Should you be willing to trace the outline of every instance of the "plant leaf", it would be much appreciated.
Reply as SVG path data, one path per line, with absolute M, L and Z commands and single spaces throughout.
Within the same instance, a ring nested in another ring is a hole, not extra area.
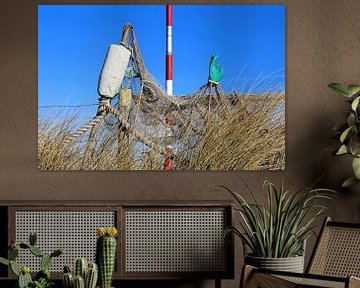
M 348 151 L 346 145 L 342 145 L 338 150 L 336 153 L 336 155 L 343 155 L 348 153 Z
M 355 184 L 356 184 L 360 183 L 360 180 L 354 177 L 350 178 L 343 182 L 342 187 L 347 188 Z
M 360 85 L 348 85 L 347 88 L 348 91 L 350 96 L 353 96 L 360 92 Z
M 350 113 L 347 119 L 347 123 L 349 127 L 352 126 L 356 126 L 356 116 L 352 113 Z
M 20 268 L 17 266 L 15 261 L 10 261 L 10 267 L 12 271 L 15 275 L 19 276 L 20 272 L 21 272 Z
M 350 98 L 351 97 L 346 85 L 339 83 L 330 83 L 332 84 L 328 84 L 328 87 L 332 89 L 343 96 Z
M 345 143 L 344 142 L 346 139 L 349 133 L 352 129 L 353 127 L 351 126 L 349 127 L 341 134 L 340 139 L 341 143 Z
M 354 157 L 353 161 L 352 162 L 352 166 L 354 173 L 356 177 L 356 178 L 360 180 L 360 158 Z
M 352 155 L 356 157 L 360 156 L 360 139 L 358 135 L 355 134 L 351 136 L 349 141 L 347 145 L 348 150 L 351 154 Z
M 356 97 L 352 102 L 351 107 L 353 111 L 357 111 L 356 110 L 360 100 L 360 96 Z
M 1 257 L 0 258 L 0 263 L 5 265 L 9 265 L 9 260 L 5 258 Z

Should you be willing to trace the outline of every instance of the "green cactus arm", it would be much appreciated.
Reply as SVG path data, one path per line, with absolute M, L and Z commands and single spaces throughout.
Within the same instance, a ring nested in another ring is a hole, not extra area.
M 30 245 L 29 250 L 33 255 L 40 257 L 42 257 L 45 253 L 40 249 L 36 246 L 31 246 Z
M 98 270 L 98 265 L 94 262 L 90 262 L 88 265 L 88 270 Z
M 65 265 L 63 269 L 63 273 L 71 273 L 71 268 L 67 265 Z
M 4 265 L 7 265 L 7 267 L 10 263 L 8 259 L 1 257 L 0 258 L 0 263 Z
M 19 254 L 19 247 L 17 244 L 16 246 L 8 251 L 9 260 L 11 261 L 11 260 L 15 261 Z
M 20 244 L 19 242 L 19 247 L 23 249 L 28 249 L 30 246 L 27 244 L 23 242 L 21 242 Z
M 60 248 L 62 249 L 58 249 L 51 253 L 51 257 L 57 257 L 63 254 L 64 253 L 64 249 Z
M 49 269 L 51 264 L 52 258 L 50 254 L 46 253 L 41 257 L 41 264 L 40 262 L 41 269 Z
M 74 273 L 75 275 L 80 276 L 82 276 L 84 280 L 85 279 L 86 273 L 88 267 L 88 263 L 86 258 L 78 258 L 75 262 Z
M 33 232 L 31 232 L 29 236 L 29 243 L 31 246 L 35 246 L 37 241 L 37 234 Z
M 98 268 L 96 263 L 89 263 L 88 268 L 85 279 L 85 288 L 95 288 L 98 278 Z
M 72 273 L 64 273 L 62 279 L 63 287 L 66 288 L 73 288 L 74 286 L 74 277 Z
M 74 288 L 85 288 L 85 285 L 84 280 L 82 276 L 77 275 L 77 276 L 74 277 Z
M 17 265 L 15 261 L 12 260 L 8 263 L 10 263 L 10 267 L 13 273 L 17 276 L 19 276 L 19 275 L 21 271 L 19 267 Z
M 32 280 L 31 275 L 28 273 L 24 273 L 26 272 L 21 271 L 20 275 L 19 273 L 18 284 L 19 288 L 28 288 L 32 286 L 29 286 L 33 283 Z

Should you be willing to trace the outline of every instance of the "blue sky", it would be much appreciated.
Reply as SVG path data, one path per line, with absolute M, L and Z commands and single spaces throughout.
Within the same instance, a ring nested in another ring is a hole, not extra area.
M 39 116 L 54 114 L 54 109 L 40 108 L 45 105 L 78 105 L 97 103 L 98 96 L 97 91 L 98 77 L 109 45 L 120 41 L 122 26 L 130 22 L 135 29 L 135 33 L 145 65 L 149 71 L 164 88 L 165 84 L 165 5 L 38 5 L 38 94 Z M 257 76 L 263 77 L 285 67 L 285 5 L 173 5 L 173 66 L 174 94 L 190 94 L 207 82 L 209 61 L 212 54 L 217 54 L 224 70 L 222 85 L 224 91 L 241 90 Z M 97 106 L 80 108 L 81 116 L 87 118 L 94 116 Z M 275 80 L 284 83 L 284 72 Z

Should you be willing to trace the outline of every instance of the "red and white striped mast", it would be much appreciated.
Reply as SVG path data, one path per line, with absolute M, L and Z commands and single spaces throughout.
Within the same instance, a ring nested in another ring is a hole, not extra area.
M 166 93 L 169 95 L 173 95 L 173 85 L 172 64 L 172 5 L 166 5 Z

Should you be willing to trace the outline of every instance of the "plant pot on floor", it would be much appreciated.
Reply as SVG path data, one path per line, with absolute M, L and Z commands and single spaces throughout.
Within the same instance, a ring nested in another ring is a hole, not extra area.
M 277 271 L 295 272 L 299 273 L 303 273 L 304 271 L 304 256 L 297 256 L 285 258 L 271 258 L 257 257 L 249 255 L 245 255 L 245 264 L 253 266 L 259 268 L 272 270 Z
M 261 268 L 272 270 L 298 272 L 303 273 L 304 267 L 305 242 L 314 232 L 315 226 L 313 224 L 318 217 L 323 214 L 326 208 L 319 204 L 319 200 L 327 199 L 331 199 L 332 190 L 320 188 L 316 189 L 311 187 L 302 189 L 294 193 L 285 190 L 283 182 L 279 189 L 269 181 L 265 181 L 264 186 L 267 196 L 267 203 L 264 205 L 256 200 L 255 195 L 245 183 L 245 189 L 251 201 L 247 201 L 241 194 L 237 193 L 226 187 L 220 186 L 232 195 L 235 199 L 234 210 L 238 212 L 240 217 L 240 223 L 239 228 L 232 226 L 226 229 L 226 232 L 231 232 L 240 237 L 243 242 L 243 252 L 245 264 Z

